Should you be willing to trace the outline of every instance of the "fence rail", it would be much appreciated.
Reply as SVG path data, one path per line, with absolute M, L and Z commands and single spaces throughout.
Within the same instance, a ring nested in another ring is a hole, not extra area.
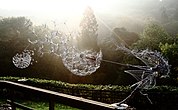
M 49 100 L 49 110 L 54 110 L 54 106 L 56 101 L 62 104 L 77 108 L 81 109 L 90 110 L 112 110 L 116 108 L 111 107 L 110 104 L 108 104 L 100 102 L 87 99 L 80 97 L 69 95 L 61 93 L 48 90 L 39 88 L 26 85 L 13 82 L 9 81 L 0 81 L 0 85 L 2 89 L 3 88 L 10 89 L 11 93 L 11 100 L 15 100 L 13 96 L 14 93 L 12 92 L 17 91 L 23 92 L 23 94 L 39 94 L 37 95 L 42 96 L 47 100 Z
M 72 95 L 85 98 L 93 100 L 102 102 L 107 103 L 113 103 L 121 101 L 131 93 L 129 92 L 122 91 L 106 90 L 93 90 L 83 89 L 67 88 L 60 88 L 60 90 L 57 90 L 63 93 Z

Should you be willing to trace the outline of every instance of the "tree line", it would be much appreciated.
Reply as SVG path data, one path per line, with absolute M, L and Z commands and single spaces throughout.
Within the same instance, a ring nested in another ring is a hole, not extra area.
M 11 17 L 0 19 L 0 66 L 0 76 L 12 76 L 31 77 L 35 77 L 49 79 L 59 80 L 72 83 L 81 83 L 104 84 L 116 84 L 123 85 L 132 84 L 135 80 L 129 75 L 124 73 L 123 70 L 127 69 L 127 67 L 123 67 L 118 65 L 110 64 L 102 62 L 101 66 L 98 71 L 89 76 L 84 77 L 76 76 L 71 73 L 64 67 L 62 63 L 62 59 L 51 54 L 47 54 L 37 59 L 38 62 L 34 64 L 28 68 L 24 69 L 19 69 L 14 66 L 12 62 L 12 58 L 17 52 L 21 52 L 29 43 L 28 38 L 32 39 L 36 39 L 43 38 L 51 29 L 44 25 L 34 26 L 30 19 L 23 17 Z M 173 34 L 165 28 L 165 25 L 160 25 L 160 23 L 154 22 L 149 22 L 144 28 L 142 33 L 129 32 L 126 28 L 122 27 L 117 27 L 113 29 L 109 36 L 101 36 L 98 33 L 98 24 L 93 10 L 89 6 L 84 13 L 82 21 L 81 19 L 79 36 L 77 38 L 78 44 L 74 45 L 82 50 L 91 49 L 97 51 L 102 50 L 103 54 L 103 58 L 114 61 L 127 64 L 142 64 L 138 60 L 131 56 L 125 55 L 123 52 L 115 50 L 115 45 L 109 40 L 114 39 L 118 43 L 124 42 L 131 49 L 141 49 L 139 50 L 147 49 L 160 51 L 168 60 L 171 66 L 171 80 L 177 80 L 178 63 L 177 59 L 178 51 L 178 37 L 177 33 Z M 28 48 L 39 48 L 35 45 Z M 100 40 L 98 37 L 100 36 Z

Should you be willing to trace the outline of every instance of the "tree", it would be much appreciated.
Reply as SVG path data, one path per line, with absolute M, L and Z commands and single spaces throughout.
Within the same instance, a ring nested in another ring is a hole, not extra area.
M 174 78 L 178 78 L 178 73 L 177 75 L 178 69 L 178 58 L 177 60 L 178 52 L 178 43 L 169 44 L 168 43 L 160 45 L 161 53 L 162 51 L 163 55 L 167 57 L 171 66 L 171 74 L 172 72 L 171 76 Z
M 112 33 L 111 37 L 114 38 L 119 44 L 119 42 L 126 43 L 126 45 L 130 46 L 138 40 L 139 38 L 138 34 L 135 34 L 137 33 L 127 31 L 125 28 L 115 28 Z
M 162 44 L 169 43 L 172 39 L 170 35 L 169 37 L 169 34 L 163 29 L 164 28 L 156 24 L 150 23 L 152 24 L 149 24 L 145 27 L 143 32 L 140 38 L 140 40 L 138 40 L 135 44 L 136 47 L 140 49 L 144 49 L 148 48 L 154 50 L 160 50 L 159 46 L 161 42 Z
M 15 17 L 11 17 L 9 18 L 4 18 L 0 20 L 0 39 L 3 40 L 7 40 L 5 41 L 11 40 L 18 37 L 29 37 L 29 27 L 32 26 L 32 22 L 28 19 L 24 18 L 26 17 L 21 17 L 13 18 Z
M 79 48 L 82 49 L 92 49 L 99 50 L 98 47 L 97 43 L 97 39 L 98 33 L 97 35 L 98 26 L 95 15 L 94 14 L 93 10 L 89 7 L 87 7 L 84 13 L 83 18 L 80 24 L 81 32 L 81 36 L 79 42 Z

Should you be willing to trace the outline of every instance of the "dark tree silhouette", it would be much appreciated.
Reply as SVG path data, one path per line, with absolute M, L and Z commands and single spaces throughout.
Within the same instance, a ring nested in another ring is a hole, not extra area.
M 27 37 L 31 36 L 29 34 L 29 27 L 32 26 L 32 22 L 28 19 L 24 18 L 26 17 L 21 17 L 13 18 L 15 17 L 12 17 L 8 18 L 4 18 L 0 20 L 0 38 L 3 40 L 10 40 L 15 38 L 13 37 Z
M 112 33 L 112 36 L 111 37 L 115 39 L 118 43 L 124 43 L 126 45 L 130 46 L 134 43 L 139 40 L 139 35 L 133 32 L 130 32 L 128 31 L 124 28 L 115 28 Z

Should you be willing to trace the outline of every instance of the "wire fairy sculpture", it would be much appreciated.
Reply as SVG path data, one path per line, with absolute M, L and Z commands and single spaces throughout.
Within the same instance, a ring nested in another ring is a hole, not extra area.
M 155 51 L 156 52 L 147 49 L 141 51 L 131 50 L 127 48 L 123 45 L 115 45 L 117 46 L 117 50 L 122 50 L 124 53 L 132 55 L 139 60 L 144 63 L 144 66 L 127 64 L 120 63 L 107 60 L 103 59 L 101 59 L 101 61 L 115 64 L 130 67 L 134 68 L 136 69 L 128 70 L 123 71 L 133 76 L 133 77 L 138 81 L 130 86 L 132 88 L 134 88 L 130 95 L 128 96 L 120 102 L 118 103 L 111 104 L 111 106 L 113 106 L 117 108 L 123 107 L 123 103 L 125 103 L 128 99 L 132 97 L 133 94 L 137 91 L 139 91 L 140 94 L 146 96 L 148 100 L 151 104 L 153 104 L 151 100 L 148 96 L 148 94 L 143 93 L 143 90 L 146 90 L 154 88 L 156 84 L 156 78 L 164 78 L 169 77 L 170 70 L 170 66 L 168 63 L 168 62 L 159 52 Z M 90 57 L 89 59 L 91 59 Z
M 117 49 L 121 50 L 126 53 L 129 54 L 133 55 L 134 57 L 138 59 L 145 64 L 144 65 L 144 66 L 137 65 L 123 64 L 119 64 L 122 65 L 135 68 L 136 69 L 130 70 L 125 70 L 124 72 L 129 74 L 133 76 L 137 81 L 137 82 L 130 86 L 131 88 L 135 87 L 128 97 L 127 97 L 123 100 L 121 102 L 112 104 L 112 106 L 119 107 L 120 107 L 121 104 L 126 102 L 136 91 L 139 91 L 141 95 L 142 95 L 146 96 L 150 103 L 152 104 L 152 102 L 150 98 L 149 99 L 148 94 L 143 93 L 143 90 L 146 90 L 154 88 L 156 84 L 156 78 L 164 78 L 169 77 L 170 70 L 170 66 L 168 63 L 167 59 L 164 58 L 159 52 L 155 51 L 148 50 L 148 49 L 140 51 L 132 50 L 131 50 L 127 48 L 123 45 L 117 45 Z M 117 62 L 116 64 L 118 64 Z

